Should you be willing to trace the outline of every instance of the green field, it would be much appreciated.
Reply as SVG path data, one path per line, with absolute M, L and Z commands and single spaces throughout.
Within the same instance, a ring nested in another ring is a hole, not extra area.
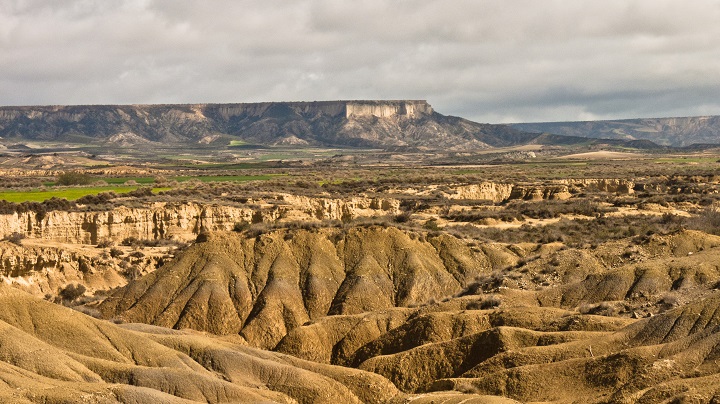
M 90 187 L 66 188 L 47 190 L 48 189 L 40 190 L 41 189 L 26 191 L 4 191 L 0 192 L 0 200 L 4 200 L 17 203 L 30 201 L 41 202 L 53 197 L 66 199 L 72 201 L 87 195 L 95 195 L 104 192 L 114 192 L 120 194 L 130 192 L 138 188 L 137 186 L 103 186 L 99 187 Z M 159 192 L 168 190 L 171 188 L 153 188 L 153 192 Z
M 237 182 L 242 182 L 258 180 L 268 180 L 283 174 L 267 174 L 265 175 L 237 175 L 215 176 L 184 176 L 166 177 L 170 181 L 184 182 L 195 179 L 204 182 L 220 182 L 224 181 Z M 135 181 L 135 183 L 142 185 L 153 184 L 155 181 L 155 177 L 106 177 L 101 179 L 110 185 L 117 186 L 122 185 L 129 181 Z M 54 186 L 55 182 L 45 182 L 44 186 Z

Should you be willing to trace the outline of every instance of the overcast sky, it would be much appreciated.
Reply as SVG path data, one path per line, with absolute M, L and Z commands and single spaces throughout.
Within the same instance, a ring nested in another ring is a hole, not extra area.
M 0 105 L 184 103 L 335 100 L 340 99 L 427 99 L 438 112 L 485 122 L 551 121 L 720 114 L 720 0 L 352 0 L 206 0 L 1 0 L 0 5 Z

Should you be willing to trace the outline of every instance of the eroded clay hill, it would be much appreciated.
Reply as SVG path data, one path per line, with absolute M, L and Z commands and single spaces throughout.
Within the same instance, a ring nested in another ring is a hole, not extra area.
M 263 348 L 273 348 L 289 331 L 306 323 L 330 315 L 349 315 L 423 304 L 433 299 L 457 293 L 478 276 L 517 262 L 518 255 L 504 246 L 492 244 L 473 249 L 460 240 L 448 235 L 431 236 L 376 226 L 371 228 L 357 227 L 347 231 L 339 229 L 277 231 L 251 238 L 235 233 L 213 233 L 202 237 L 202 241 L 191 247 L 174 262 L 118 291 L 103 303 L 101 310 L 107 318 L 116 317 L 128 322 L 141 322 L 172 328 L 189 328 L 219 334 L 241 334 L 251 345 Z
M 701 403 L 719 399 L 720 368 L 716 363 L 720 326 L 716 312 L 720 299 L 716 288 L 720 278 L 720 237 L 694 231 L 618 240 L 587 248 L 568 248 L 560 243 L 507 245 L 495 243 L 470 243 L 446 234 L 432 235 L 376 226 L 345 229 L 280 230 L 253 238 L 233 233 L 207 234 L 176 261 L 120 289 L 100 307 L 105 316 L 129 322 L 141 322 L 172 328 L 192 328 L 217 334 L 240 335 L 242 342 L 327 366 L 340 365 L 379 374 L 391 381 L 396 388 L 423 401 L 451 391 L 524 401 L 589 402 L 658 402 L 693 399 Z

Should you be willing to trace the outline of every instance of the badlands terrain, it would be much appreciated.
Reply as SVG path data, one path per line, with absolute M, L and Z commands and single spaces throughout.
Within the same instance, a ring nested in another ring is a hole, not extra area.
M 425 102 L 358 103 L 304 103 L 187 107 L 193 124 L 173 106 L 101 108 L 102 122 L 89 115 L 93 107 L 47 107 L 7 108 L 4 112 L 0 184 L 0 401 L 25 403 L 111 402 L 490 403 L 543 402 L 576 403 L 712 403 L 720 400 L 720 150 L 707 146 L 684 149 L 627 141 L 587 140 L 479 124 L 437 114 Z M 318 128 L 356 138 L 356 148 L 341 144 Z M 428 134 L 431 130 L 453 146 L 443 151 Z M 89 127 L 105 134 L 91 140 L 81 133 Z M 32 122 L 36 137 L 22 132 Z

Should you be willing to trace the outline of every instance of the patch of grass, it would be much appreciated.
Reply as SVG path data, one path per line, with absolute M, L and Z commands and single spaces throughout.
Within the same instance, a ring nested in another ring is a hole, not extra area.
M 118 194 L 124 194 L 135 190 L 139 187 L 133 186 L 120 187 L 116 186 L 104 186 L 100 187 L 89 187 L 67 188 L 43 190 L 6 191 L 0 192 L 0 200 L 4 200 L 17 203 L 26 202 L 41 202 L 49 199 L 53 197 L 66 199 L 72 201 L 88 195 L 96 195 L 102 192 L 114 192 Z M 172 188 L 153 188 L 154 193 L 170 190 Z

